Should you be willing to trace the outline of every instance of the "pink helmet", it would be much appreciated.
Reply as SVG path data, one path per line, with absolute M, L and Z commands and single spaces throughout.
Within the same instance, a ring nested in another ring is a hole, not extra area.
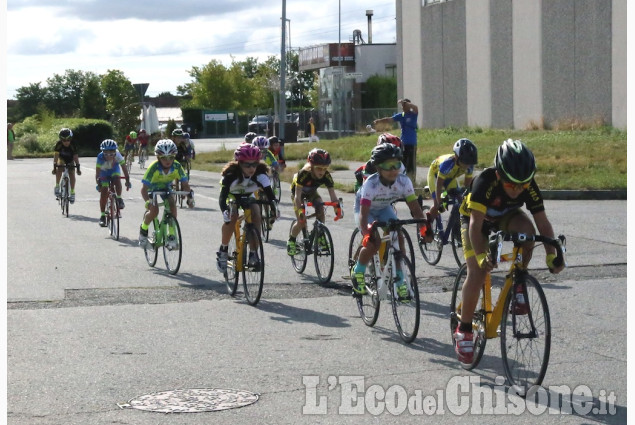
M 400 138 L 390 133 L 382 133 L 378 138 L 378 145 L 384 143 L 390 143 L 396 146 L 397 147 L 401 147 L 402 143 Z
M 249 144 L 242 144 L 234 151 L 234 159 L 237 161 L 259 161 L 261 156 L 260 149 L 256 147 Z

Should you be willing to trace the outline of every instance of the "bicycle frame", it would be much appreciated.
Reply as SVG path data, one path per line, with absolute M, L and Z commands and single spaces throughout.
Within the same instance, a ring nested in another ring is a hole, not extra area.
M 397 278 L 397 267 L 395 267 L 394 261 L 395 255 L 404 255 L 399 248 L 399 239 L 397 230 L 390 230 L 382 235 L 380 238 L 381 242 L 378 252 L 373 255 L 373 263 L 375 270 L 379 271 L 377 278 L 377 290 L 378 296 L 381 301 L 390 300 L 389 295 L 388 286 L 384 284 L 385 280 L 389 280 L 388 272 L 390 271 L 392 275 L 393 281 Z M 389 241 L 391 245 L 387 245 Z
M 441 241 L 443 245 L 447 245 L 449 242 L 450 236 L 453 229 L 458 223 L 459 219 L 459 208 L 462 201 L 462 196 L 458 192 L 453 198 L 451 202 L 448 202 L 449 205 L 452 205 L 452 209 L 450 211 L 450 216 L 447 223 L 447 226 L 444 230 L 442 221 L 441 214 L 438 214 L 436 218 L 437 228 L 441 230 Z
M 317 233 L 317 229 L 320 225 L 323 226 L 327 226 L 317 218 L 317 210 L 314 209 L 313 213 L 307 216 L 306 213 L 306 207 L 314 207 L 313 203 L 308 201 L 304 201 L 302 210 L 305 217 L 305 221 L 308 221 L 308 219 L 316 217 L 313 223 L 313 229 L 309 232 L 306 250 L 307 254 L 313 254 L 312 248 L 314 244 L 314 238 Z M 343 202 L 342 198 L 338 198 L 338 202 L 323 202 L 324 207 L 330 206 L 334 207 L 340 206 L 341 215 L 337 215 L 334 217 L 334 221 L 338 221 L 340 219 L 344 217 Z
M 157 247 L 163 246 L 169 219 L 172 215 L 170 208 L 170 197 L 178 195 L 187 195 L 191 192 L 183 191 L 168 190 L 164 191 L 153 191 L 149 193 L 152 199 L 151 204 L 155 206 L 159 206 L 158 197 L 164 195 L 168 196 L 162 201 L 163 207 L 163 214 L 161 219 L 159 222 L 158 216 L 153 219 L 156 231 L 157 230 L 156 239 L 153 245 Z M 177 202 L 175 198 L 173 202 Z

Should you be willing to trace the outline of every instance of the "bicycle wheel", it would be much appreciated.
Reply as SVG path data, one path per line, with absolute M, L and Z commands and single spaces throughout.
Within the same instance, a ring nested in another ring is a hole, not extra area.
M 397 291 L 397 286 L 392 277 L 388 283 L 392 295 L 391 300 L 394 320 L 398 331 L 404 342 L 409 343 L 413 341 L 417 336 L 420 320 L 420 300 L 417 282 L 413 267 L 408 258 L 400 254 L 394 254 L 394 260 L 398 261 L 396 270 L 400 269 L 403 274 L 403 282 L 408 290 L 408 296 L 404 298 L 399 297 Z
M 261 237 L 254 226 L 248 226 L 246 231 L 245 245 L 243 251 L 243 269 L 242 274 L 245 298 L 250 305 L 254 306 L 258 303 L 261 296 L 264 282 L 264 277 L 265 263 L 263 246 Z M 257 255 L 259 261 L 255 264 L 249 264 L 249 257 L 252 250 L 251 245 L 255 245 Z
M 334 267 L 334 247 L 332 238 L 329 230 L 325 225 L 319 224 L 317 227 L 316 234 L 314 238 L 313 250 L 315 267 L 319 282 L 324 285 L 329 282 L 332 276 Z
M 270 207 L 267 205 L 260 205 L 261 217 L 261 224 L 262 238 L 264 242 L 268 242 L 270 230 L 269 231 L 270 215 Z
M 305 270 L 307 262 L 306 243 L 308 239 L 306 229 L 302 229 L 300 233 L 296 236 L 296 254 L 290 257 L 292 264 L 294 268 L 297 273 L 301 273 Z M 291 225 L 290 230 L 291 231 L 297 220 L 294 220 Z
M 464 258 L 462 241 L 461 234 L 461 227 L 460 222 L 458 219 L 458 210 L 457 212 L 457 218 L 453 226 L 450 238 L 454 257 L 459 267 L 461 267 L 465 262 L 465 258 Z
M 405 228 L 399 228 L 399 232 L 402 236 L 404 240 L 404 248 L 408 254 L 408 258 L 413 268 L 413 274 L 415 273 L 416 269 L 415 265 L 414 250 L 413 244 L 411 238 L 409 234 Z
M 348 253 L 348 257 L 349 275 L 355 265 L 357 261 L 358 256 L 361 249 L 362 236 L 359 228 L 355 228 L 352 234 L 350 239 Z
M 485 323 L 486 317 L 486 312 L 483 304 L 485 288 L 480 291 L 479 299 L 474 314 L 472 322 L 474 341 L 474 353 L 473 362 L 469 364 L 460 363 L 463 368 L 467 370 L 471 370 L 476 367 L 482 358 L 487 340 L 486 337 L 486 327 Z M 455 279 L 450 308 L 450 329 L 453 346 L 457 345 L 454 339 L 454 332 L 459 324 L 459 319 L 461 314 L 462 298 L 462 288 L 467 275 L 467 265 L 463 265 L 460 269 Z
M 364 323 L 368 326 L 373 327 L 377 320 L 380 310 L 380 302 L 377 287 L 377 274 L 374 266 L 374 262 L 371 262 L 366 269 L 365 274 L 365 279 L 366 293 L 362 295 L 354 294 L 360 315 Z
M 111 237 L 116 240 L 119 240 L 119 209 L 117 204 L 116 199 L 113 194 L 111 198 L 109 212 L 110 219 L 109 222 L 109 229 Z
M 515 303 L 512 299 L 512 291 L 510 291 L 506 299 L 501 322 L 501 351 L 505 372 L 510 385 L 515 387 L 519 390 L 519 394 L 525 394 L 532 386 L 541 384 L 545 375 L 548 365 L 550 353 L 551 333 L 550 317 L 546 297 L 542 288 L 534 277 L 526 275 L 526 301 L 529 306 L 529 313 L 525 315 L 519 315 L 512 312 Z
M 61 193 L 60 195 L 60 199 L 62 214 L 68 217 L 69 213 L 69 206 L 70 200 L 69 202 L 70 190 L 70 183 L 69 179 L 65 178 L 60 186 Z
M 224 275 L 229 295 L 233 297 L 236 293 L 238 286 L 238 282 L 240 273 L 240 269 L 238 266 L 239 259 L 238 258 L 238 244 L 235 232 L 232 232 L 232 236 L 228 245 L 228 251 L 227 266 L 226 271 Z
M 125 165 L 129 174 L 131 171 L 132 164 L 133 158 L 131 151 L 130 151 L 126 154 Z
M 172 216 L 168 216 L 167 222 L 162 223 L 164 235 L 163 253 L 165 264 L 169 274 L 175 275 L 178 271 L 180 267 L 182 256 L 182 242 L 180 228 L 179 224 L 176 218 Z
M 436 265 L 439 261 L 441 257 L 443 246 L 442 237 L 441 232 L 439 228 L 439 220 L 435 219 L 432 224 L 434 235 L 434 239 L 431 243 L 426 243 L 424 238 L 418 237 L 418 244 L 422 255 L 424 259 L 428 264 L 432 265 Z M 424 212 L 429 209 L 429 206 L 424 206 L 423 208 Z
M 145 150 L 142 149 L 139 155 L 139 164 L 141 169 L 145 169 L 145 164 L 147 159 L 146 156 L 147 155 L 145 151 Z
M 271 185 L 274 192 L 275 198 L 277 202 L 280 202 L 281 196 L 281 184 L 279 176 L 277 173 L 273 173 Z
M 158 249 L 156 245 L 158 226 L 158 222 L 155 218 L 150 224 L 148 228 L 148 239 L 147 243 L 143 247 L 146 260 L 149 266 L 153 267 L 156 263 L 158 255 Z

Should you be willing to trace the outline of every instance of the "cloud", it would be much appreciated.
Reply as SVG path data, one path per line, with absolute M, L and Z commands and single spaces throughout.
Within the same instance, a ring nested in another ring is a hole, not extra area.
M 47 38 L 25 37 L 11 44 L 8 50 L 9 53 L 23 55 L 54 55 L 75 52 L 82 42 L 89 42 L 95 38 L 94 34 L 89 31 L 83 31 L 81 39 L 73 29 L 62 29 L 51 35 Z

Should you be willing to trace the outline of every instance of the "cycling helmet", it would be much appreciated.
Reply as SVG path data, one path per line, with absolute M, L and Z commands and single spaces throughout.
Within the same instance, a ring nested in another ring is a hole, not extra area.
M 59 133 L 59 134 L 60 139 L 69 139 L 73 137 L 73 135 L 72 131 L 68 128 L 62 128 Z
M 314 148 L 309 153 L 307 157 L 308 162 L 312 165 L 327 166 L 331 164 L 331 158 L 328 152 L 324 149 Z
M 116 150 L 117 148 L 117 144 L 114 140 L 110 139 L 105 139 L 105 140 L 101 142 L 100 147 L 101 151 L 105 151 Z
M 244 138 L 245 142 L 250 143 L 252 142 L 255 137 L 257 137 L 257 134 L 253 132 L 249 132 L 245 134 Z
M 465 164 L 470 165 L 475 165 L 478 161 L 478 156 L 477 149 L 473 142 L 466 138 L 462 138 L 457 141 L 454 145 L 453 150 L 457 156 L 459 161 Z
M 137 138 L 137 133 L 135 131 L 131 131 L 129 134 L 132 139 Z
M 190 134 L 188 132 L 184 132 L 183 135 L 184 138 L 188 139 L 190 138 Z
M 273 136 L 269 138 L 269 144 L 270 146 L 274 144 L 275 143 L 280 143 L 280 141 L 278 137 L 277 136 Z
M 503 179 L 515 183 L 525 183 L 530 181 L 534 176 L 536 168 L 535 159 L 533 153 L 519 140 L 508 139 L 498 148 L 495 159 L 495 167 Z
M 384 143 L 390 143 L 398 147 L 401 147 L 402 143 L 400 138 L 390 133 L 383 133 L 378 137 L 378 141 L 377 143 L 378 145 Z
M 246 144 L 242 144 L 235 150 L 234 155 L 234 159 L 239 162 L 246 161 L 259 161 L 261 156 L 260 149 L 253 145 Z
M 157 157 L 161 156 L 172 155 L 176 155 L 178 150 L 176 144 L 172 140 L 168 139 L 163 139 L 158 141 L 155 147 L 155 154 Z
M 269 141 L 266 137 L 262 136 L 258 136 L 253 139 L 252 144 L 254 146 L 259 148 L 263 150 L 268 149 L 270 145 Z
M 142 133 L 146 133 L 146 130 L 144 129 L 140 129 L 139 133 L 141 134 Z
M 183 132 L 182 129 L 178 128 L 177 128 L 172 131 L 172 136 L 176 136 L 181 137 L 183 136 Z
M 401 160 L 403 156 L 400 148 L 390 143 L 384 143 L 378 145 L 374 147 L 371 153 L 371 162 L 375 165 L 380 164 L 388 160 L 392 159 L 396 159 Z

